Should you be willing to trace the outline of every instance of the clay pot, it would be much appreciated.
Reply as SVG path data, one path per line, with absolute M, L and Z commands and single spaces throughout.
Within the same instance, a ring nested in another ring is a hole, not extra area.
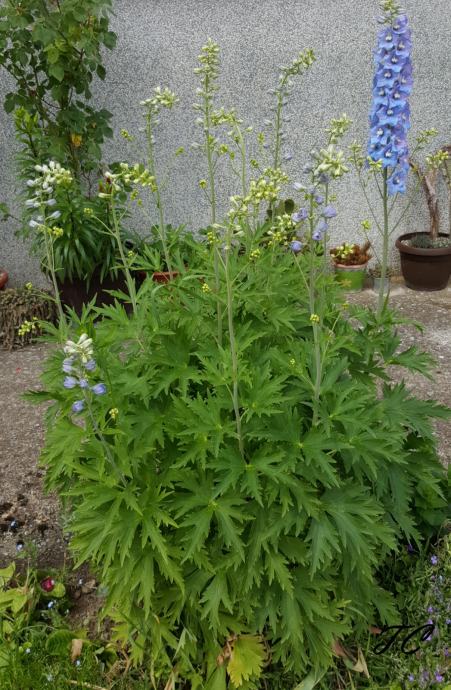
M 361 291 L 365 281 L 367 265 L 367 263 L 358 265 L 349 265 L 334 263 L 335 274 L 335 278 L 346 290 L 353 291 Z
M 1 269 L 0 270 L 0 290 L 4 289 L 8 281 L 8 277 L 9 277 L 7 272 Z
M 422 248 L 409 246 L 406 242 L 419 235 L 429 236 L 429 233 L 408 233 L 399 237 L 396 241 L 396 246 L 400 253 L 402 274 L 407 287 L 419 291 L 434 291 L 446 289 L 451 273 L 451 246 L 435 248 Z M 440 237 L 448 238 L 448 235 L 440 233 Z
M 95 306 L 109 305 L 113 304 L 115 299 L 108 291 L 113 290 L 128 293 L 125 276 L 120 273 L 115 277 L 109 275 L 105 276 L 103 280 L 100 279 L 100 270 L 95 270 L 92 276 L 88 286 L 86 281 L 78 278 L 71 281 L 67 280 L 61 281 L 58 280 L 58 284 L 61 300 L 64 305 L 72 308 L 79 315 L 81 314 L 83 305 L 95 299 Z
M 152 275 L 152 280 L 155 282 L 165 284 L 163 283 L 167 283 L 172 280 L 179 276 L 180 273 L 178 271 L 175 271 L 171 272 L 154 272 Z

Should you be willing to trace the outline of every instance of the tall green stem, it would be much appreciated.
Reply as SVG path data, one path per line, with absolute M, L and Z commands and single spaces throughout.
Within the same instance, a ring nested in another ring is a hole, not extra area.
M 59 324 L 62 326 L 66 324 L 65 314 L 62 305 L 58 286 L 56 278 L 55 259 L 54 261 L 53 240 L 48 236 L 48 232 L 46 228 L 43 232 L 44 232 L 45 243 L 48 269 L 50 273 L 55 295 L 55 302 L 57 306 Z
M 239 405 L 238 374 L 238 360 L 235 335 L 234 331 L 233 314 L 233 297 L 232 282 L 230 278 L 229 256 L 231 249 L 231 234 L 229 230 L 227 241 L 227 245 L 225 251 L 225 260 L 224 264 L 227 293 L 227 302 L 228 324 L 230 347 L 232 362 L 232 396 L 237 432 L 239 448 L 241 456 L 244 460 L 244 448 L 242 435 L 241 420 Z
M 149 112 L 146 119 L 146 135 L 148 147 L 148 164 L 149 170 L 155 181 L 155 185 L 154 194 L 159 216 L 159 234 L 163 249 L 167 270 L 172 273 L 169 251 L 167 245 L 166 230 L 163 207 L 159 185 L 157 178 L 154 151 L 152 129 L 152 117 Z
M 312 423 L 316 427 L 319 417 L 318 410 L 319 404 L 322 373 L 322 367 L 319 324 L 312 320 L 314 343 L 315 372 L 314 377 L 314 399 L 313 418 Z M 309 306 L 311 316 L 316 315 L 316 297 L 315 293 L 316 279 L 316 267 L 315 263 L 316 255 L 312 237 L 314 230 L 314 203 L 312 198 L 310 205 L 310 212 L 309 216 L 310 236 L 309 241 L 310 245 L 309 250 L 310 265 L 309 276 Z
M 114 203 L 114 197 L 111 198 L 111 208 L 113 224 L 113 232 L 120 255 L 126 279 L 127 286 L 132 304 L 134 314 L 137 315 L 137 304 L 135 283 L 131 274 L 125 254 L 120 233 L 120 227 Z
M 207 160 L 209 184 L 209 195 L 211 211 L 211 224 L 213 227 L 216 223 L 216 194 L 213 155 L 213 138 L 211 134 L 211 107 L 210 80 L 207 73 L 204 83 L 205 103 L 204 111 L 205 121 L 205 139 Z M 216 308 L 217 314 L 217 322 L 218 344 L 222 346 L 222 307 L 219 298 L 220 285 L 219 266 L 220 257 L 218 256 L 219 248 L 216 242 L 213 247 L 214 257 L 215 287 L 217 296 Z
M 387 273 L 390 231 L 389 224 L 388 191 L 388 169 L 384 167 L 383 174 L 383 245 L 380 282 L 378 300 L 377 316 L 380 316 L 383 310 L 385 299 L 385 280 Z

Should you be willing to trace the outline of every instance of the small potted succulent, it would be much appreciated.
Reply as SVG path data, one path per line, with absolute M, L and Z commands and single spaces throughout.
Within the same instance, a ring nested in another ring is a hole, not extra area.
M 363 287 L 366 275 L 366 271 L 369 260 L 373 257 L 369 254 L 370 243 L 368 241 L 362 245 L 345 243 L 330 250 L 334 265 L 336 280 L 351 291 L 360 291 Z
M 409 288 L 422 291 L 434 291 L 446 288 L 451 274 L 451 215 L 450 219 L 450 234 L 440 233 L 440 219 L 437 184 L 441 171 L 451 194 L 451 188 L 449 170 L 449 147 L 445 147 L 426 158 L 426 169 L 421 169 L 419 165 L 411 160 L 410 165 L 418 178 L 425 193 L 430 219 L 429 232 L 411 232 L 403 235 L 397 239 L 396 246 L 400 252 L 402 273 L 406 284 Z

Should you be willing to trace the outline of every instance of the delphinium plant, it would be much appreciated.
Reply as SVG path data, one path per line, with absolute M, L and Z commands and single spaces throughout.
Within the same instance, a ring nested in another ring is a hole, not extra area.
M 51 352 L 44 377 L 46 391 L 36 397 L 51 399 L 46 444 L 42 455 L 48 486 L 58 490 L 70 504 L 71 545 L 79 563 L 89 561 L 107 589 L 106 611 L 115 621 L 115 636 L 128 644 L 135 663 L 145 660 L 154 689 L 254 690 L 276 674 L 313 686 L 332 662 L 334 642 L 353 630 L 367 630 L 368 624 L 398 620 L 390 593 L 376 582 L 376 568 L 407 540 L 417 542 L 442 519 L 444 470 L 437 456 L 431 420 L 449 413 L 435 402 L 418 400 L 404 385 L 390 380 L 393 365 L 426 371 L 429 359 L 412 348 L 402 352 L 394 318 L 388 310 L 379 318 L 364 308 L 349 308 L 333 278 L 325 270 L 321 252 L 299 250 L 269 238 L 264 210 L 277 204 L 288 175 L 279 169 L 269 169 L 249 180 L 247 193 L 232 195 L 227 213 L 215 220 L 207 243 L 194 243 L 195 268 L 164 286 L 147 281 L 136 295 L 133 313 L 128 317 L 120 303 L 97 311 L 104 316 L 95 326 L 85 314 L 65 349 Z M 324 216 L 324 202 L 313 199 L 318 190 L 306 190 L 311 205 L 306 232 L 311 246 L 317 246 L 313 233 Z M 336 150 L 329 173 L 344 165 Z M 319 175 L 325 156 L 314 162 L 312 174 Z
M 396 0 L 384 0 L 381 4 L 383 15 L 378 19 L 383 26 L 378 35 L 378 43 L 374 57 L 376 72 L 373 82 L 373 96 L 370 117 L 370 133 L 366 161 L 362 154 L 362 147 L 356 143 L 352 147 L 352 158 L 359 173 L 358 177 L 370 207 L 376 226 L 382 236 L 381 277 L 381 285 L 378 301 L 378 313 L 381 313 L 385 300 L 384 283 L 389 257 L 389 242 L 392 234 L 399 223 L 390 221 L 390 215 L 394 209 L 398 195 L 405 194 L 409 167 L 409 154 L 407 136 L 410 126 L 410 111 L 409 98 L 412 89 L 413 79 L 411 56 L 412 41 L 408 20 Z M 382 204 L 382 215 L 374 211 L 368 196 L 367 189 L 368 180 L 366 172 L 374 179 Z

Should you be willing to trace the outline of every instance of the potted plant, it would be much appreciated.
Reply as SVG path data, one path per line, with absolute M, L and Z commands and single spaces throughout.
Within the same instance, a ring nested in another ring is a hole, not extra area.
M 390 290 L 390 280 L 394 273 L 392 268 L 389 266 L 386 267 L 385 276 L 383 280 L 383 289 L 382 287 L 382 267 L 380 262 L 377 262 L 374 267 L 369 270 L 369 274 L 373 280 L 373 288 L 376 293 L 379 293 L 382 289 L 385 294 L 388 294 Z
M 426 158 L 426 168 L 422 170 L 418 164 L 411 159 L 410 165 L 418 178 L 425 193 L 430 219 L 429 232 L 412 232 L 404 234 L 397 239 L 396 246 L 400 252 L 402 273 L 407 287 L 422 291 L 434 291 L 446 288 L 451 274 L 451 234 L 440 233 L 440 217 L 437 184 L 440 171 L 443 170 L 449 188 L 448 162 L 449 154 L 447 149 L 443 148 Z
M 365 279 L 367 266 L 371 256 L 369 253 L 370 244 L 368 241 L 363 245 L 345 243 L 330 250 L 334 266 L 336 280 L 351 291 L 360 291 L 363 287 Z

